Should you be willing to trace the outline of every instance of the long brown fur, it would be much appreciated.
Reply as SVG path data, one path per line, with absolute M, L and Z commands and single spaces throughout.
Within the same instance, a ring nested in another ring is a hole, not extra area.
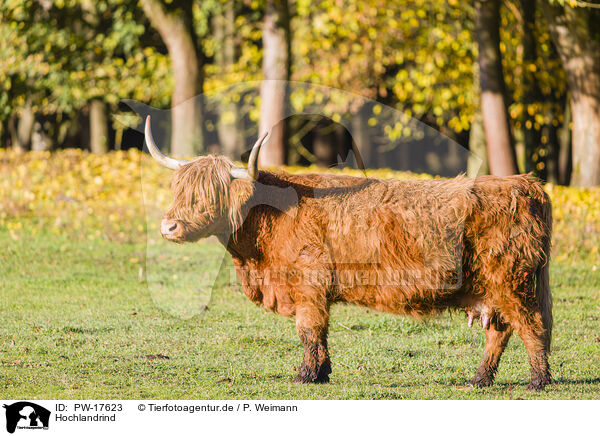
M 173 180 L 174 203 L 164 218 L 178 222 L 179 233 L 169 237 L 176 242 L 192 241 L 215 234 L 230 252 L 245 294 L 254 302 L 282 315 L 295 316 L 298 333 L 304 347 L 304 358 L 296 382 L 325 382 L 329 380 L 330 363 L 327 345 L 329 310 L 334 302 L 352 303 L 383 311 L 420 317 L 450 309 L 488 308 L 493 315 L 486 329 L 486 345 L 483 359 L 471 384 L 485 387 L 492 383 L 500 357 L 513 331 L 522 338 L 529 355 L 532 375 L 530 389 L 542 389 L 550 380 L 548 361 L 552 324 L 551 294 L 548 279 L 552 219 L 550 200 L 536 179 L 527 174 L 501 178 L 489 176 L 471 179 L 462 176 L 447 180 L 416 180 L 404 181 L 321 175 L 293 175 L 261 171 L 257 183 L 229 178 L 232 163 L 225 157 L 201 157 L 177 170 Z

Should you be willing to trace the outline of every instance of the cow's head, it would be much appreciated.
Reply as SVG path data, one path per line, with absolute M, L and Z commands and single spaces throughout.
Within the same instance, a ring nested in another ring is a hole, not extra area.
M 175 159 L 162 154 L 156 145 L 152 135 L 149 115 L 145 127 L 145 139 L 149 150 L 154 159 L 164 166 L 176 172 L 172 180 L 173 203 L 165 215 L 161 223 L 161 233 L 165 239 L 175 242 L 192 242 L 211 235 L 228 235 L 241 225 L 243 204 L 251 197 L 254 190 L 254 183 L 258 177 L 257 157 L 261 146 L 267 139 L 266 133 L 254 144 L 250 155 L 247 169 L 237 167 L 228 158 L 221 156 L 203 156 L 191 161 Z

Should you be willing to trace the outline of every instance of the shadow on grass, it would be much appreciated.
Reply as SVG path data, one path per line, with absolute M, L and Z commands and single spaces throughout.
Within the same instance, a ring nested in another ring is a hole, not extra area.
M 111 327 L 93 328 L 75 327 L 70 326 L 62 327 L 61 331 L 66 333 L 85 334 L 91 334 L 91 335 L 103 333 L 107 333 L 111 332 L 116 329 Z
M 595 377 L 597 378 L 588 378 L 578 379 L 574 380 L 561 378 L 557 379 L 553 379 L 551 385 L 558 385 L 562 384 L 567 385 L 580 385 L 589 384 L 593 385 L 600 384 L 600 377 Z
M 507 391 L 514 388 L 525 388 L 530 382 L 495 382 L 491 387 L 481 388 L 469 385 L 469 380 L 465 378 L 464 382 L 434 381 L 431 384 L 446 387 L 468 390 L 472 389 L 477 391 L 484 392 L 490 389 L 506 389 Z M 594 378 L 570 379 L 561 378 L 552 380 L 550 387 L 564 385 L 574 386 L 583 385 L 596 385 L 600 384 L 600 377 Z M 415 382 L 382 384 L 380 385 L 389 388 L 408 388 L 423 387 L 424 383 L 417 381 Z

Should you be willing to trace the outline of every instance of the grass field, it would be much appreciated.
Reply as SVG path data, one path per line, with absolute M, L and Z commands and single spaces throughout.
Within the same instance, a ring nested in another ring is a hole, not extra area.
M 17 239 L 5 228 L 0 227 L 0 397 L 5 398 L 56 399 L 148 399 L 506 399 L 510 398 L 569 399 L 600 399 L 600 274 L 591 263 L 554 261 L 551 272 L 555 306 L 555 329 L 551 365 L 554 381 L 542 394 L 524 391 L 529 379 L 529 367 L 522 341 L 514 335 L 502 360 L 495 386 L 487 389 L 467 388 L 466 384 L 475 371 L 483 352 L 484 334 L 481 328 L 468 329 L 464 314 L 458 312 L 420 322 L 349 306 L 334 307 L 329 345 L 334 369 L 329 385 L 293 385 L 291 381 L 301 360 L 302 348 L 296 336 L 293 320 L 270 314 L 250 303 L 237 287 L 219 279 L 206 310 L 188 319 L 170 315 L 152 295 L 141 273 L 145 249 L 144 241 L 133 243 L 73 238 L 67 232 L 59 235 L 41 231 L 29 236 L 26 226 Z M 209 243 L 185 248 L 189 253 L 215 249 Z
M 113 398 L 195 399 L 406 398 L 466 399 L 523 398 L 600 398 L 600 188 L 584 189 L 546 185 L 554 206 L 553 262 L 551 268 L 555 323 L 551 367 L 555 382 L 542 393 L 528 393 L 529 365 L 521 340 L 514 335 L 501 362 L 496 385 L 488 389 L 467 388 L 483 352 L 484 334 L 480 327 L 468 329 L 464 313 L 457 312 L 421 322 L 349 306 L 334 306 L 329 341 L 333 370 L 328 386 L 300 386 L 290 383 L 301 361 L 302 348 L 295 332 L 294 320 L 280 317 L 253 305 L 228 278 L 230 266 L 219 245 L 209 242 L 180 246 L 162 243 L 158 235 L 159 218 L 171 200 L 168 186 L 171 173 L 135 150 L 93 156 L 79 150 L 19 154 L 9 150 L 0 150 L 0 398 L 108 399 Z M 368 175 L 380 178 L 410 178 L 416 175 L 378 169 Z M 213 293 L 195 292 L 219 274 Z M 292 172 L 316 169 L 288 168 Z M 157 214 L 146 222 L 146 214 Z

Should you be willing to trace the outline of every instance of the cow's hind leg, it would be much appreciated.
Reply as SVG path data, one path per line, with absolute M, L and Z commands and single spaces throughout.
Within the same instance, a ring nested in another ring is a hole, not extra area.
M 475 375 L 470 382 L 471 385 L 479 387 L 486 387 L 492 385 L 498 366 L 501 356 L 512 334 L 512 327 L 499 321 L 495 315 L 490 323 L 489 328 L 485 329 L 486 335 L 486 343 L 483 358 Z
M 515 327 L 519 335 L 523 341 L 529 356 L 529 360 L 531 368 L 531 380 L 527 387 L 528 390 L 538 391 L 543 389 L 551 380 L 548 359 L 549 350 L 547 348 L 547 341 L 545 337 L 540 314 L 536 312 L 533 316 Z
M 503 315 L 522 339 L 528 354 L 531 370 L 531 380 L 527 387 L 528 390 L 538 391 L 544 389 L 545 386 L 550 383 L 551 378 L 548 360 L 549 349 L 548 348 L 549 342 L 546 331 L 543 324 L 541 311 L 536 308 L 529 308 L 523 303 L 511 305 L 501 309 Z
M 328 383 L 331 370 L 329 355 L 327 347 L 328 315 L 328 311 L 325 309 L 312 304 L 304 304 L 296 308 L 296 319 L 297 331 L 304 348 L 304 354 L 302 363 L 298 374 L 294 379 L 294 383 Z

